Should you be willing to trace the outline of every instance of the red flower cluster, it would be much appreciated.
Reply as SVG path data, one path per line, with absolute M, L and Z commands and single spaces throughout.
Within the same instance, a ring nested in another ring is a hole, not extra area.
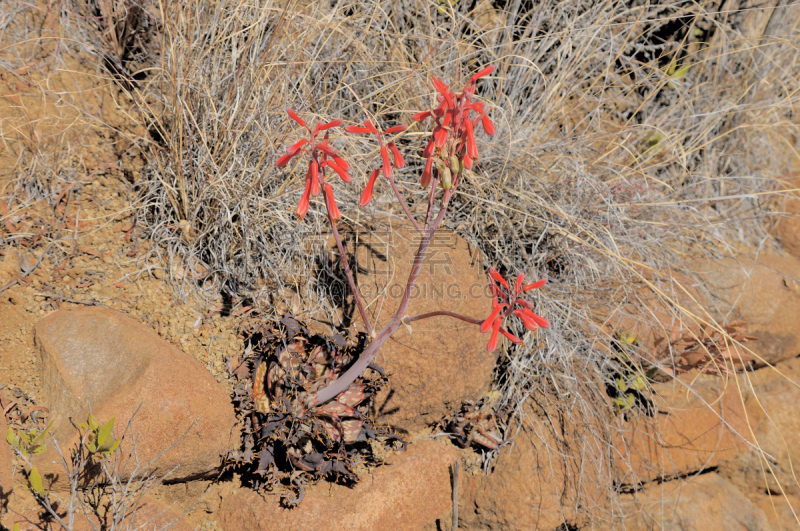
M 524 274 L 519 274 L 513 290 L 510 285 L 493 267 L 489 271 L 493 296 L 493 309 L 489 316 L 481 325 L 480 329 L 481 333 L 487 333 L 491 328 L 491 336 L 486 349 L 491 352 L 496 349 L 499 332 L 515 344 L 519 344 L 523 341 L 501 327 L 504 319 L 512 315 L 520 319 L 527 330 L 534 330 L 538 328 L 548 328 L 550 325 L 549 321 L 533 312 L 533 304 L 518 297 L 523 293 L 540 287 L 546 284 L 547 280 L 543 279 L 531 284 L 523 286 Z
M 440 80 L 434 76 L 432 81 L 435 89 L 440 93 L 437 97 L 439 104 L 435 109 L 415 114 L 412 120 L 419 121 L 432 117 L 436 122 L 432 137 L 423 153 L 426 163 L 421 179 L 422 186 L 427 187 L 431 180 L 435 157 L 437 158 L 436 167 L 443 189 L 447 190 L 458 183 L 458 179 L 464 168 L 471 169 L 478 155 L 474 134 L 478 121 L 489 136 L 495 133 L 494 125 L 486 114 L 483 102 L 470 103 L 475 89 L 475 83 L 479 78 L 492 73 L 496 67 L 489 65 L 471 76 L 470 80 L 459 95 L 454 92 Z M 477 116 L 471 120 L 469 116 L 470 111 L 476 112 Z
M 309 132 L 309 138 L 304 138 L 288 147 L 286 154 L 280 157 L 276 163 L 277 167 L 284 167 L 296 156 L 301 153 L 309 154 L 309 160 L 306 178 L 305 189 L 297 208 L 296 213 L 302 220 L 308 211 L 311 196 L 318 196 L 322 190 L 329 215 L 334 222 L 339 219 L 341 215 L 335 201 L 332 187 L 326 180 L 328 168 L 333 169 L 345 183 L 349 183 L 353 180 L 347 172 L 350 167 L 348 163 L 338 155 L 337 149 L 329 145 L 328 130 L 341 125 L 343 120 L 337 119 L 324 124 L 319 121 L 313 130 L 291 109 L 287 109 L 287 115 Z M 322 142 L 317 144 L 318 133 L 325 132 Z
M 364 120 L 364 127 L 351 125 L 345 126 L 345 131 L 352 133 L 369 133 L 374 135 L 378 139 L 382 161 L 382 168 L 383 174 L 388 180 L 392 175 L 392 165 L 399 170 L 405 166 L 405 162 L 400 152 L 394 142 L 384 143 L 384 134 L 393 134 L 405 131 L 409 127 L 406 125 L 400 125 L 389 128 L 383 133 L 378 130 L 369 120 Z M 377 177 L 381 170 L 376 168 L 372 172 L 366 187 L 362 193 L 359 203 L 362 206 L 366 206 L 372 198 L 374 185 Z M 390 164 L 389 151 L 392 153 L 392 164 Z

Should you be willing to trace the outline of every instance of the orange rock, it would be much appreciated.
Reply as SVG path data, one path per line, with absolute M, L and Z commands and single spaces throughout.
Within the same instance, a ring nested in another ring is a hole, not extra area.
M 477 326 L 448 317 L 436 317 L 412 323 L 410 327 L 402 327 L 384 344 L 376 360 L 389 374 L 391 387 L 379 396 L 377 402 L 383 413 L 382 420 L 412 431 L 438 421 L 466 400 L 479 398 L 489 387 L 497 355 L 485 351 L 489 334 L 481 334 Z M 461 236 L 443 229 L 437 232 L 421 270 L 407 313 L 411 316 L 439 310 L 447 310 L 478 319 L 485 318 L 491 311 L 491 298 L 486 289 L 488 282 L 479 260 Z M 420 238 L 407 222 L 401 223 L 394 221 L 369 232 L 358 235 L 359 243 L 356 254 L 359 271 L 357 282 L 361 293 L 369 306 L 368 313 L 377 331 L 394 315 L 402 298 Z M 361 322 L 355 309 L 353 318 Z
M 36 324 L 35 330 L 42 386 L 42 405 L 50 409 L 50 419 L 54 421 L 55 436 L 64 452 L 78 444 L 77 432 L 70 422 L 85 422 L 90 409 L 103 422 L 115 417 L 115 435 L 122 435 L 134 413 L 133 430 L 139 462 L 142 468 L 186 434 L 183 438 L 149 469 L 158 475 L 178 467 L 169 477 L 173 480 L 212 475 L 221 465 L 221 455 L 236 438 L 232 434 L 236 419 L 229 397 L 201 364 L 160 338 L 153 330 L 118 312 L 99 308 L 81 308 L 51 313 Z M 59 459 L 51 443 L 35 463 L 46 480 L 59 480 L 50 488 L 63 488 L 64 469 L 52 463 Z M 133 450 L 134 438 L 128 429 L 120 447 L 125 455 Z M 122 473 L 124 478 L 133 467 L 132 461 Z
M 244 529 L 259 531 L 294 529 L 345 529 L 349 531 L 394 529 L 413 530 L 432 523 L 451 512 L 452 500 L 449 466 L 455 461 L 455 452 L 448 446 L 432 441 L 423 441 L 418 443 L 410 444 L 406 452 L 392 456 L 388 465 L 376 468 L 353 488 L 323 483 L 308 488 L 300 505 L 291 509 L 280 508 L 278 496 L 263 497 L 248 489 L 240 489 L 224 499 L 217 517 L 225 530 Z
M 697 375 L 691 374 L 670 383 L 653 385 L 656 394 L 655 403 L 659 411 L 656 418 L 657 426 L 645 418 L 624 422 L 618 417 L 619 431 L 613 431 L 613 444 L 617 454 L 616 465 L 622 483 L 635 484 L 641 481 L 665 480 L 713 467 L 748 452 L 753 446 L 747 443 L 753 439 L 750 429 L 762 416 L 746 391 L 743 398 L 734 381 L 728 381 L 728 387 L 724 389 L 725 380 L 713 377 L 691 382 Z
M 136 503 L 135 511 L 128 509 L 126 517 L 115 527 L 119 529 L 162 529 L 174 521 L 168 529 L 174 531 L 190 531 L 196 528 L 188 518 L 182 515 L 182 510 L 177 507 L 164 503 L 150 496 L 145 496 Z M 60 528 L 58 524 L 46 524 L 56 520 L 32 499 L 26 499 L 24 505 L 12 507 L 10 512 L 2 522 L 11 530 L 15 524 L 19 525 L 20 531 L 39 531 L 43 529 Z M 104 509 L 100 511 L 100 518 L 95 513 L 88 517 L 79 508 L 75 513 L 73 531 L 93 531 L 99 529 L 110 529 L 113 518 L 113 514 L 103 514 Z M 58 510 L 59 515 L 66 522 L 66 511 Z
M 618 509 L 627 516 L 624 520 L 624 528 L 633 531 L 641 531 L 655 529 L 693 529 L 711 531 L 766 531 L 771 528 L 764 511 L 752 503 L 740 490 L 716 473 L 708 473 L 691 478 L 687 481 L 676 481 L 652 485 L 634 495 L 623 496 Z
M 783 197 L 779 204 L 779 209 L 783 214 L 777 221 L 772 229 L 772 233 L 777 240 L 781 243 L 785 250 L 794 256 L 800 259 L 800 178 L 795 177 L 785 180 L 783 184 L 786 190 L 782 192 Z M 795 173 L 791 175 L 799 175 Z
M 744 257 L 697 261 L 695 267 L 703 283 L 701 290 L 705 299 L 706 307 L 716 319 L 730 321 L 741 319 L 749 323 L 747 333 L 760 339 L 746 345 L 762 360 L 773 364 L 800 355 L 800 328 L 796 325 L 800 317 L 800 283 L 794 280 L 800 278 L 800 261 L 794 257 L 760 254 L 757 261 Z
M 12 471 L 12 451 L 11 446 L 4 441 L 0 441 L 0 518 L 5 513 L 9 500 L 13 490 Z M 4 414 L 0 413 L 0 429 L 4 436 L 7 432 L 8 428 Z

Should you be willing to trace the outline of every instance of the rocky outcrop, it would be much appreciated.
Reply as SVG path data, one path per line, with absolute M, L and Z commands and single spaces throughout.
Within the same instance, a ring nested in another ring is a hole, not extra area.
M 754 504 L 736 487 L 717 473 L 707 473 L 685 480 L 652 485 L 634 495 L 623 496 L 620 505 L 621 512 L 625 515 L 624 524 L 625 529 L 631 531 L 640 531 L 660 529 L 689 529 L 709 531 L 767 531 L 771 528 L 764 512 Z
M 698 261 L 695 266 L 702 284 L 699 289 L 705 301 L 705 307 L 715 319 L 722 323 L 740 319 L 749 323 L 748 334 L 758 337 L 759 341 L 748 343 L 748 347 L 756 354 L 760 366 L 767 362 L 771 364 L 800 355 L 800 329 L 797 325 L 800 314 L 800 282 L 794 279 L 800 279 L 800 261 L 792 256 L 760 254 L 757 261 L 745 257 Z
M 653 385 L 653 399 L 659 412 L 655 419 L 639 418 L 620 423 L 618 431 L 614 432 L 614 447 L 617 453 L 616 466 L 623 484 L 637 484 L 642 481 L 667 480 L 713 467 L 747 453 L 753 446 L 749 424 L 757 414 L 757 407 L 751 395 L 731 382 L 726 386 L 723 380 L 709 376 L 698 378 L 697 374 L 688 374 L 670 383 Z
M 78 444 L 77 433 L 72 423 L 85 422 L 89 411 L 104 422 L 115 417 L 115 434 L 124 439 L 120 447 L 127 456 L 135 447 L 136 457 L 122 472 L 123 477 L 132 472 L 138 459 L 139 473 L 146 469 L 158 475 L 174 469 L 169 480 L 183 480 L 213 474 L 221 464 L 221 456 L 237 438 L 232 434 L 236 420 L 229 397 L 202 365 L 159 337 L 153 330 L 118 312 L 100 308 L 81 308 L 55 312 L 38 321 L 35 330 L 42 386 L 42 404 L 49 409 L 56 438 L 64 452 Z M 65 476 L 63 468 L 53 463 L 58 457 L 52 444 L 48 444 L 48 450 L 34 461 L 47 481 L 54 482 L 51 488 L 63 488 Z
M 448 317 L 433 317 L 401 328 L 384 344 L 376 360 L 390 375 L 390 388 L 377 397 L 383 420 L 412 432 L 438 420 L 461 405 L 462 401 L 478 399 L 488 389 L 497 356 L 486 351 L 488 336 L 481 334 L 477 326 Z M 478 258 L 466 241 L 451 231 L 442 228 L 435 236 L 413 291 L 407 314 L 411 316 L 444 309 L 474 318 L 485 318 L 491 311 L 491 297 L 487 293 L 488 281 Z M 368 306 L 368 313 L 375 329 L 380 329 L 392 317 L 399 306 L 421 237 L 408 224 L 395 221 L 387 222 L 371 232 L 359 233 L 357 246 L 352 236 L 347 243 L 355 255 L 359 273 L 357 281 L 361 293 Z
M 406 452 L 391 456 L 388 464 L 375 469 L 353 488 L 326 483 L 306 488 L 305 496 L 300 505 L 292 509 L 281 508 L 278 496 L 263 497 L 249 489 L 239 489 L 224 499 L 217 517 L 224 529 L 248 529 L 256 531 L 295 529 L 346 529 L 351 531 L 386 529 L 420 529 L 449 514 L 452 506 L 449 467 L 455 460 L 455 453 L 445 445 L 432 441 L 424 441 L 409 446 Z

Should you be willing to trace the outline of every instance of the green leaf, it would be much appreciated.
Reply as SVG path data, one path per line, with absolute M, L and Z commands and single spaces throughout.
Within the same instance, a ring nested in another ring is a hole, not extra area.
M 46 428 L 36 435 L 36 436 L 31 442 L 32 444 L 36 444 L 42 441 L 44 437 L 48 432 L 52 426 L 54 422 L 55 421 L 51 421 Z
M 31 469 L 29 476 L 29 480 L 32 490 L 43 496 L 47 493 L 46 492 L 43 487 L 42 483 L 42 479 L 37 469 L 34 465 Z
M 114 426 L 115 417 L 113 417 L 98 430 L 97 443 L 99 448 L 105 446 L 108 441 Z
M 99 425 L 96 419 L 93 414 L 90 413 L 87 418 L 87 422 L 91 430 L 97 430 L 99 426 Z
M 7 433 L 6 439 L 8 443 L 12 446 L 16 446 L 17 445 L 19 440 L 16 431 L 11 427 L 9 427 Z
M 20 531 L 20 529 L 19 524 L 14 524 L 13 530 L 11 531 Z
M 615 381 L 616 384 L 618 389 L 623 392 L 627 391 L 628 388 L 623 378 L 616 378 Z
M 114 452 L 118 447 L 120 443 L 120 439 L 116 439 L 112 441 L 110 445 L 107 445 L 98 449 L 99 452 L 108 455 Z
M 641 390 L 645 388 L 645 383 L 642 377 L 638 376 L 632 380 L 631 385 L 632 388 L 637 390 Z
M 677 80 L 682 78 L 687 74 L 689 70 L 691 65 L 689 64 L 685 64 L 675 71 L 671 76 L 673 79 Z

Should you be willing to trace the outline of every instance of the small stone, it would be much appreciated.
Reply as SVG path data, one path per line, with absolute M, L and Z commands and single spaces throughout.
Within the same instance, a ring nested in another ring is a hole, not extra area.
M 164 270 L 160 268 L 156 268 L 151 270 L 153 277 L 159 280 L 163 279 L 164 275 Z

